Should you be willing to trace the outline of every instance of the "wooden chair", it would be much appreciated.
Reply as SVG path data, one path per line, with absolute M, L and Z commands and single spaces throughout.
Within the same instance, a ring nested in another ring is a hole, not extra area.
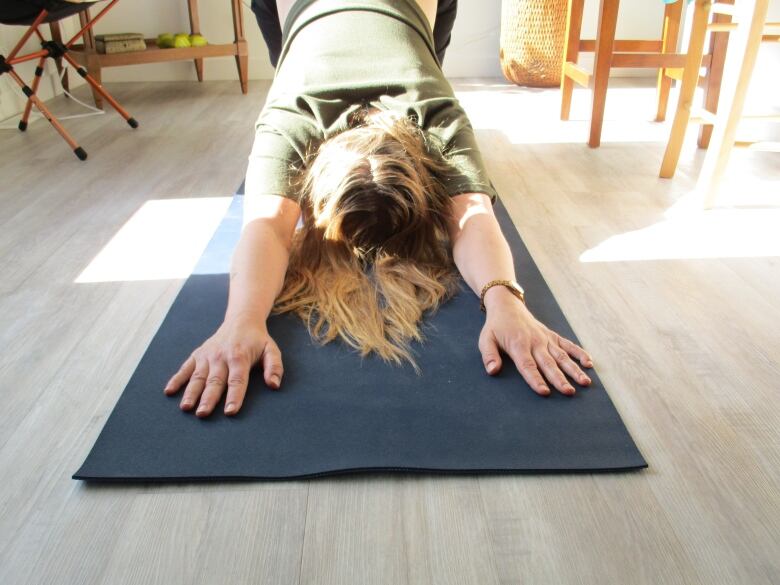
M 660 177 L 671 178 L 675 173 L 687 127 L 689 121 L 710 125 L 712 136 L 695 191 L 700 198 L 704 209 L 712 206 L 730 153 L 735 144 L 736 129 L 740 120 L 749 83 L 755 64 L 759 47 L 762 42 L 776 42 L 780 40 L 780 23 L 766 23 L 769 0 L 737 0 L 736 3 L 710 0 L 696 0 L 691 36 L 676 113 L 660 171 Z M 720 103 L 716 100 L 714 105 L 705 100 L 704 109 L 694 117 L 691 110 L 692 102 L 699 79 L 699 73 L 707 32 L 716 32 L 730 35 L 720 88 Z M 780 116 L 744 116 L 772 121 L 780 121 Z M 708 146 L 702 142 L 700 133 L 699 146 Z M 740 143 L 748 147 L 755 143 Z M 710 23 L 710 14 L 716 16 Z
M 612 67 L 659 68 L 658 81 L 658 105 L 655 119 L 662 122 L 665 118 L 672 79 L 667 74 L 669 68 L 682 68 L 686 56 L 676 52 L 681 16 L 685 0 L 666 5 L 663 19 L 662 36 L 660 40 L 615 40 L 615 33 L 620 0 L 600 0 L 597 36 L 596 41 L 580 39 L 584 0 L 568 0 L 566 39 L 561 80 L 561 119 L 568 121 L 574 82 L 592 89 L 592 107 L 588 145 L 597 148 L 600 144 L 609 75 Z M 593 71 L 588 71 L 576 63 L 581 52 L 595 52 L 595 61 Z

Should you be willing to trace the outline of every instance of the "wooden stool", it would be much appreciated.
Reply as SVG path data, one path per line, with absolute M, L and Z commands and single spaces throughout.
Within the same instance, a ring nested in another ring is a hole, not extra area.
M 736 4 L 722 1 L 714 3 L 710 0 L 696 0 L 688 55 L 682 78 L 682 85 L 676 113 L 660 172 L 662 178 L 671 178 L 675 172 L 686 130 L 689 121 L 710 125 L 713 129 L 712 137 L 695 190 L 703 207 L 708 208 L 712 206 L 730 153 L 735 144 L 736 129 L 741 118 L 747 90 L 761 42 L 776 42 L 780 40 L 780 23 L 765 23 L 769 0 L 737 0 Z M 716 101 L 714 109 L 705 99 L 705 109 L 692 117 L 691 105 L 699 79 L 699 72 L 705 40 L 710 30 L 731 36 L 722 75 L 720 105 Z M 780 116 L 743 116 L 771 121 L 780 121 Z M 756 143 L 739 143 L 740 146 L 752 146 Z M 709 22 L 711 13 L 715 15 L 713 22 Z
M 658 106 L 655 121 L 664 121 L 672 79 L 667 74 L 668 68 L 680 68 L 684 66 L 685 55 L 676 53 L 681 16 L 685 0 L 680 0 L 665 7 L 661 40 L 614 40 L 620 0 L 600 0 L 597 40 L 580 39 L 584 0 L 568 0 L 566 41 L 561 78 L 562 101 L 561 106 L 561 119 L 566 121 L 569 117 L 574 82 L 586 87 L 592 87 L 592 108 L 588 146 L 598 147 L 600 143 L 609 73 L 612 67 L 659 68 L 658 81 Z M 582 52 L 595 52 L 595 61 L 592 74 L 577 64 L 578 55 Z

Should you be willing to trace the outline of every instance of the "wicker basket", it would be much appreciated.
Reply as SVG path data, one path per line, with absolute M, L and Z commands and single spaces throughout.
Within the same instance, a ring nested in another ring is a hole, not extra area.
M 502 70 L 506 78 L 516 84 L 537 87 L 557 86 L 560 82 L 566 24 L 567 0 L 502 0 L 502 7 L 500 41 L 500 61 Z

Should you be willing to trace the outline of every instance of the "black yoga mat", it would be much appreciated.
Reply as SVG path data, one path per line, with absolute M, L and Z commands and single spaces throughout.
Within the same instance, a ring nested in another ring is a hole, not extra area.
M 285 373 L 281 391 L 266 389 L 259 371 L 253 373 L 244 406 L 237 416 L 223 416 L 224 399 L 213 415 L 204 420 L 179 410 L 180 394 L 167 398 L 161 390 L 183 360 L 219 326 L 227 301 L 229 257 L 240 233 L 243 197 L 238 194 L 192 275 L 188 278 L 114 409 L 82 467 L 74 474 L 74 479 L 101 481 L 157 481 L 302 478 L 351 472 L 381 471 L 450 473 L 581 472 L 632 470 L 647 466 L 595 372 L 589 371 L 594 383 L 570 398 L 555 392 L 544 398 L 531 391 L 507 357 L 501 374 L 492 378 L 485 373 L 476 344 L 483 320 L 477 297 L 463 284 L 462 292 L 442 307 L 425 325 L 427 341 L 415 347 L 422 373 L 419 377 L 411 367 L 390 366 L 373 357 L 362 358 L 341 343 L 315 345 L 297 316 L 276 316 L 269 319 L 268 329 L 283 351 Z M 519 236 L 501 202 L 494 208 L 515 256 L 517 275 L 526 290 L 528 306 L 546 325 L 575 341 L 575 336 Z

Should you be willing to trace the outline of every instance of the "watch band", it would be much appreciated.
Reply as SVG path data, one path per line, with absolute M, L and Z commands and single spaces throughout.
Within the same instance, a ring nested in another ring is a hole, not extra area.
M 519 299 L 525 304 L 524 291 L 518 283 L 514 281 L 503 279 L 495 279 L 497 280 L 492 280 L 485 284 L 482 289 L 480 295 L 480 307 L 481 311 L 486 312 L 486 308 L 484 302 L 484 298 L 487 291 L 494 286 L 501 285 L 507 288 Z

